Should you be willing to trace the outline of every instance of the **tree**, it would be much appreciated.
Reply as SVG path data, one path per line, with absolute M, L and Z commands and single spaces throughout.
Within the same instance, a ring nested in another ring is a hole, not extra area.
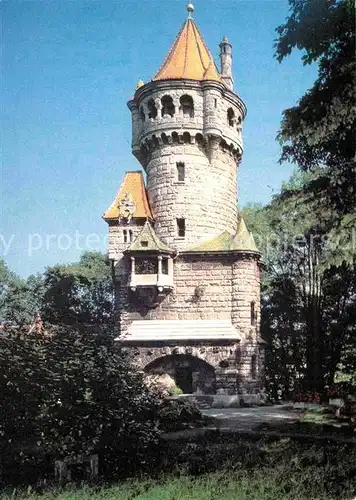
M 30 276 L 27 280 L 22 279 L 8 269 L 4 261 L 0 260 L 0 320 L 4 321 L 8 321 L 20 326 L 24 325 L 28 325 L 32 323 L 35 315 L 40 308 L 43 292 L 43 285 L 42 278 L 39 274 Z
M 113 288 L 111 270 L 111 264 L 107 256 L 99 252 L 85 252 L 77 263 L 69 265 L 58 265 L 47 269 L 44 275 L 44 284 L 45 290 L 42 307 L 43 317 L 47 322 L 54 324 L 76 324 L 80 323 L 95 324 L 109 323 L 112 319 L 113 307 Z
M 286 23 L 277 28 L 276 57 L 280 63 L 295 47 L 303 51 L 302 61 L 306 64 L 316 63 L 318 67 L 318 76 L 312 88 L 302 97 L 297 105 L 284 111 L 281 128 L 278 136 L 282 146 L 281 162 L 288 161 L 295 163 L 302 170 L 315 173 L 299 194 L 306 201 L 314 203 L 320 221 L 324 226 L 323 231 L 335 242 L 328 255 L 328 265 L 340 265 L 345 261 L 353 265 L 356 245 L 352 244 L 352 240 L 355 236 L 356 218 L 355 204 L 356 198 L 356 122 L 354 85 L 356 78 L 355 49 L 355 3 L 351 0 L 289 0 L 291 11 Z
M 301 196 L 291 196 L 291 190 L 298 194 L 302 189 L 310 174 L 294 174 L 291 180 L 283 186 L 281 193 L 266 207 L 249 205 L 243 212 L 249 228 L 254 234 L 263 255 L 261 333 L 268 344 L 266 359 L 267 384 L 275 397 L 280 390 L 286 397 L 297 387 L 307 390 L 321 391 L 333 382 L 341 360 L 346 358 L 346 346 L 348 353 L 353 352 L 350 346 L 355 345 L 356 326 L 354 320 L 356 313 L 356 278 L 355 273 L 350 272 L 350 266 L 345 264 L 341 266 L 323 266 L 319 263 L 327 258 L 328 250 L 318 215 L 311 203 L 303 203 Z

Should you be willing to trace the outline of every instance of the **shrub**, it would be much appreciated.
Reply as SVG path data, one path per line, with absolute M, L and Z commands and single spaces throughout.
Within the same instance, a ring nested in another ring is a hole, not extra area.
M 203 424 L 204 420 L 200 411 L 194 402 L 184 399 L 167 399 L 162 401 L 158 416 L 160 429 L 166 432 L 181 430 L 193 425 L 195 426 Z
M 0 348 L 0 390 L 4 395 L 0 427 L 2 443 L 8 449 L 7 457 L 21 461 L 26 457 L 32 461 L 36 450 L 40 449 L 43 458 L 46 454 L 53 459 L 70 455 L 99 453 L 103 471 L 109 475 L 118 470 L 129 473 L 142 467 L 154 457 L 149 457 L 148 451 L 155 453 L 158 442 L 158 409 L 161 403 L 160 398 L 146 387 L 140 375 L 133 371 L 129 361 L 118 352 L 111 337 L 78 329 L 58 328 L 52 339 L 37 340 L 31 337 L 12 337 L 2 341 Z M 15 458 L 12 452 L 14 448 L 18 452 Z

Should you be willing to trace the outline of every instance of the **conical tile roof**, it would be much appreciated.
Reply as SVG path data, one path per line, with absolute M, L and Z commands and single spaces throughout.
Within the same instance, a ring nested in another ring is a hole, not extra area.
M 154 81 L 158 80 L 175 79 L 210 80 L 221 81 L 221 77 L 212 57 L 193 19 L 188 18 L 183 25 L 157 74 L 153 78 Z

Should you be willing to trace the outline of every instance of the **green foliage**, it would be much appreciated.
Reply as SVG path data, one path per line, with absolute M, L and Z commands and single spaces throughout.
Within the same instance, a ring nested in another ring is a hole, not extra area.
M 81 257 L 78 263 L 69 265 L 59 265 L 47 269 L 44 275 L 45 292 L 43 298 L 43 315 L 45 320 L 53 324 L 95 324 L 110 323 L 112 319 L 113 307 L 113 292 L 111 264 L 108 257 L 98 252 L 85 252 Z
M 158 412 L 160 400 L 154 393 L 148 390 L 140 375 L 134 372 L 127 358 L 123 357 L 114 346 L 113 338 L 107 334 L 103 335 L 90 331 L 63 327 L 56 329 L 53 336 L 39 341 L 31 336 L 21 337 L 15 334 L 0 339 L 0 391 L 2 395 L 0 430 L 0 440 L 4 469 L 14 463 L 33 462 L 35 454 L 57 458 L 64 456 L 99 452 L 103 473 L 113 473 L 118 470 L 128 473 L 138 467 L 143 467 L 149 456 L 148 449 L 153 453 L 158 439 Z
M 132 499 L 159 500 L 198 500 L 202 499 L 221 500 L 257 500 L 338 499 L 342 500 L 353 498 L 356 486 L 354 473 L 356 456 L 354 446 L 328 443 L 315 443 L 283 438 L 258 438 L 218 434 L 207 439 L 201 439 L 196 442 L 181 441 L 169 444 L 169 451 L 163 445 L 162 453 L 169 452 L 175 467 L 167 474 L 159 474 L 152 478 L 144 478 L 134 479 L 110 486 L 94 487 L 68 488 L 64 490 L 50 490 L 40 495 L 28 493 L 3 496 L 4 500 L 15 500 L 21 498 L 28 500 L 79 500 L 100 499 L 127 500 Z
M 4 261 L 0 259 L 0 320 L 10 322 L 20 326 L 32 323 L 35 313 L 40 309 L 40 303 L 43 291 L 42 290 L 43 283 L 40 275 L 31 275 L 27 280 L 23 280 L 14 273 L 9 270 Z
M 47 269 L 44 274 L 31 275 L 25 280 L 18 277 L 8 269 L 4 261 L 0 260 L 0 320 L 10 322 L 20 326 L 33 324 L 34 317 L 38 311 L 47 323 L 54 324 L 91 324 L 95 325 L 108 324 L 112 322 L 114 297 L 113 290 L 111 264 L 107 256 L 99 252 L 84 252 L 78 263 L 67 265 L 58 265 Z
M 162 400 L 159 410 L 158 416 L 160 429 L 166 432 L 171 432 L 181 430 L 191 426 L 197 427 L 203 423 L 203 418 L 201 413 L 197 406 L 194 402 L 184 399 L 178 398 L 180 399 L 168 399 Z
M 356 79 L 355 48 L 355 3 L 351 0 L 290 0 L 291 13 L 285 24 L 277 28 L 276 57 L 281 62 L 295 47 L 303 51 L 303 64 L 318 63 L 318 76 L 312 88 L 302 97 L 297 105 L 284 111 L 279 140 L 283 146 L 281 160 L 296 163 L 300 169 L 307 171 L 317 169 L 317 174 L 306 184 L 303 194 L 304 199 L 309 202 L 317 201 L 320 222 L 324 225 L 325 234 L 329 232 L 333 240 L 340 239 L 341 245 L 334 244 L 329 256 L 329 265 L 339 265 L 344 262 L 352 263 L 356 252 L 356 244 L 349 245 L 356 226 L 355 204 L 356 194 L 356 172 L 355 137 L 356 123 L 354 83 Z
M 263 254 L 261 334 L 267 342 L 266 365 L 267 387 L 272 397 L 289 397 L 294 390 L 310 390 L 319 392 L 332 385 L 336 372 L 342 369 L 342 373 L 348 373 L 351 380 L 355 371 L 352 358 L 356 343 L 356 328 L 354 319 L 356 315 L 356 262 L 351 264 L 343 263 L 337 267 L 330 262 L 330 244 L 320 218 L 317 203 L 305 203 L 303 195 L 306 184 L 315 173 L 294 175 L 268 207 L 248 206 L 243 212 L 249 228 L 253 233 Z
M 175 385 L 172 385 L 168 390 L 168 394 L 171 396 L 179 395 L 183 394 L 183 392 L 181 388 Z

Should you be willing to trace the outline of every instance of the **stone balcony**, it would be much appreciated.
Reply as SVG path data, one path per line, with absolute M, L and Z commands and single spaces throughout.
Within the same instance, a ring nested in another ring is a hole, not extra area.
M 138 287 L 157 287 L 158 291 L 162 291 L 165 289 L 173 289 L 173 275 L 159 274 L 130 274 L 129 287 L 134 290 Z

